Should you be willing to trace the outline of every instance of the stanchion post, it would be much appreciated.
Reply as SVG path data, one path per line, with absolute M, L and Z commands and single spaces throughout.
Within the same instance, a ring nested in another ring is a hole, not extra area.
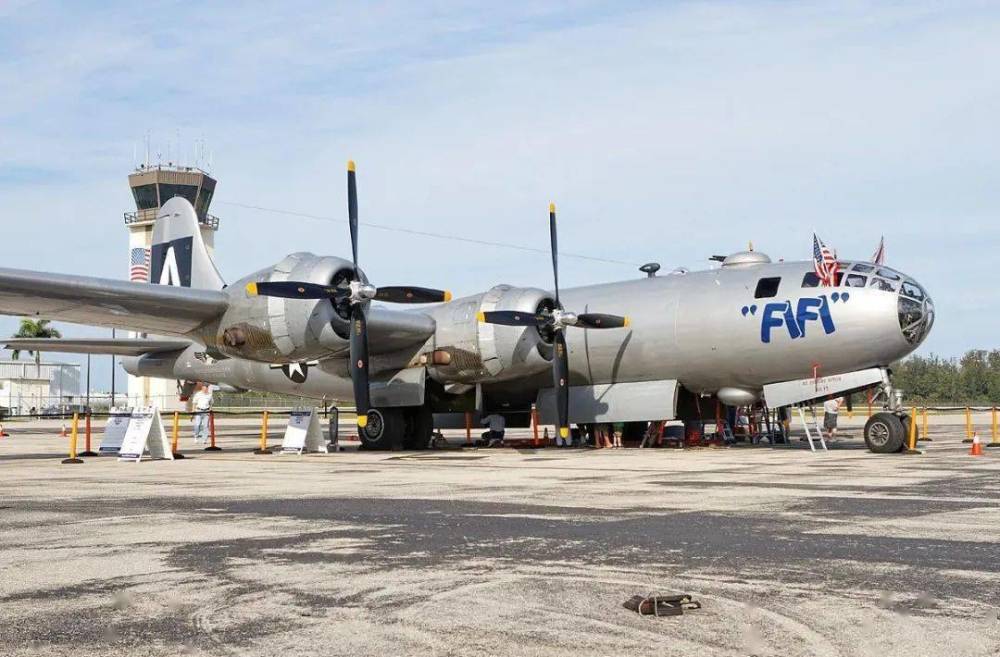
M 209 410 L 209 421 L 210 445 L 203 451 L 221 451 L 221 447 L 216 446 L 216 435 L 214 419 L 214 410 Z
M 69 458 L 61 460 L 63 464 L 79 464 L 85 462 L 77 456 L 77 449 L 79 422 L 79 414 L 74 411 L 72 422 L 72 426 L 70 440 Z
M 869 389 L 867 392 L 867 413 L 869 418 L 873 415 L 872 403 L 873 399 L 871 390 Z
M 85 451 L 79 454 L 78 456 L 84 457 L 99 456 L 96 452 L 92 451 L 92 431 L 91 414 L 89 410 L 85 413 Z
M 995 406 L 991 408 L 991 441 L 986 447 L 995 448 L 1000 447 L 1000 435 L 998 435 L 998 410 Z
M 273 454 L 267 444 L 268 432 L 269 411 L 263 410 L 259 443 L 259 448 L 253 451 L 256 454 Z
M 929 436 L 928 409 L 925 405 L 922 410 L 921 419 L 921 435 L 920 440 L 921 440 L 930 442 L 934 440 Z
M 966 437 L 963 441 L 963 443 L 969 443 L 973 442 L 973 431 L 971 415 L 971 408 L 967 406 L 965 410 Z
M 470 447 L 473 445 L 471 437 L 472 421 L 472 412 L 465 412 L 465 417 L 466 439 L 465 446 Z
M 181 453 L 179 451 L 180 415 L 179 411 L 174 411 L 172 419 L 172 442 L 171 451 L 174 459 L 183 459 L 186 457 Z
M 910 419 L 908 429 L 907 450 L 906 448 L 905 453 L 914 454 L 921 454 L 916 448 L 917 442 L 917 409 L 915 405 L 911 409 Z
M 532 405 L 531 416 L 533 435 L 533 447 L 536 448 L 540 447 L 540 442 L 538 428 L 538 416 L 537 409 Z

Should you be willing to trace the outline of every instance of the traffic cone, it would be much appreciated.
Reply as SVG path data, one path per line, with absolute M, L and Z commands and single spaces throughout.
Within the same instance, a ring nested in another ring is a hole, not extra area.
M 6 432 L 2 423 L 0 423 L 0 437 L 9 437 L 10 433 Z
M 61 431 L 59 435 L 59 437 L 68 437 L 68 433 L 67 428 L 65 422 L 63 422 L 61 427 Z
M 973 436 L 971 448 L 969 454 L 973 456 L 983 456 L 983 451 L 982 444 L 979 437 L 978 432 L 974 432 Z

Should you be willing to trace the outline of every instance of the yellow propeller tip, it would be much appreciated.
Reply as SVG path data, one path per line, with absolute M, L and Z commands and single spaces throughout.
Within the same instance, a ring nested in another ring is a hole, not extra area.
M 556 211 L 556 207 L 554 202 L 550 202 L 549 207 L 549 212 L 551 213 L 555 213 Z
M 361 429 L 367 426 L 368 420 L 367 415 L 357 415 L 357 424 Z
M 352 160 L 348 160 L 347 165 L 347 170 L 350 172 L 355 172 L 356 170 L 356 166 L 354 161 Z
M 631 322 L 630 318 L 626 316 L 624 319 L 623 323 L 623 327 L 630 327 L 631 323 Z
M 255 282 L 251 282 L 246 285 L 246 290 L 247 294 L 253 296 L 258 294 L 257 283 Z
M 485 313 L 483 312 L 476 312 L 476 317 L 479 322 L 485 322 Z
M 445 291 L 443 297 L 445 302 L 451 301 L 453 297 L 451 292 L 449 291 Z
M 569 437 L 569 428 L 567 427 L 560 427 L 559 431 L 561 438 L 565 438 Z

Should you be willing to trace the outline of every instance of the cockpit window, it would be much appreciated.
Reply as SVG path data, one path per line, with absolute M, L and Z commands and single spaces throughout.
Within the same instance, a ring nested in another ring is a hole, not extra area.
M 895 291 L 894 285 L 890 282 L 883 279 L 882 278 L 872 277 L 869 286 L 876 289 L 883 291 L 891 292 Z
M 852 266 L 853 271 L 865 273 L 872 273 L 875 269 L 873 265 L 862 263 L 857 263 Z
M 807 272 L 804 276 L 802 282 L 801 287 L 805 288 L 809 288 L 818 287 L 820 282 L 818 276 L 813 272 Z
M 921 288 L 911 281 L 903 281 L 901 289 L 902 294 L 921 301 L 925 296 Z
M 867 283 L 867 277 L 860 275 L 851 273 L 846 275 L 844 282 L 845 287 L 865 287 Z
M 768 277 L 759 280 L 755 291 L 755 298 L 768 298 L 776 296 L 781 279 L 780 277 Z
M 878 275 L 888 279 L 896 281 L 901 279 L 901 276 L 893 270 L 884 267 L 877 270 Z

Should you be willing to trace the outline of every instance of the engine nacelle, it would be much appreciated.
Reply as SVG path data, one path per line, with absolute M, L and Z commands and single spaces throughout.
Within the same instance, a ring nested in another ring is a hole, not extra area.
M 515 310 L 533 314 L 543 309 L 552 307 L 553 301 L 546 291 L 533 288 L 516 288 L 500 284 L 482 294 L 459 299 L 430 311 L 437 321 L 434 364 L 428 364 L 431 377 L 442 383 L 467 383 L 494 382 L 529 376 L 549 369 L 552 355 L 551 337 L 533 327 L 514 327 L 480 323 L 477 318 L 477 313 L 498 310 Z
M 301 281 L 327 285 L 347 284 L 353 276 L 353 267 L 350 261 L 334 257 L 319 257 L 309 253 L 296 253 L 288 256 L 272 268 L 260 271 L 230 286 L 231 304 L 218 325 L 215 337 L 218 350 L 230 356 L 265 362 L 302 362 L 332 355 L 348 349 L 349 315 L 345 308 L 336 308 L 330 300 L 310 300 L 248 295 L 245 290 L 247 282 L 280 281 Z

